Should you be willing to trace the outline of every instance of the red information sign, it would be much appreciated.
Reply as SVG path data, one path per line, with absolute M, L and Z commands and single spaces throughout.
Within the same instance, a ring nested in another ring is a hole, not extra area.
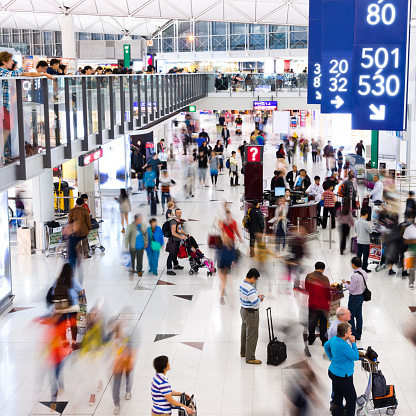
M 369 257 L 371 259 L 378 261 L 380 261 L 382 256 L 382 249 L 380 245 L 372 244 L 370 244 Z
M 79 166 L 86 166 L 103 156 L 103 149 L 101 148 L 98 149 L 86 155 L 80 156 L 79 159 Z
M 251 145 L 253 146 L 250 145 L 246 146 L 246 163 L 261 163 L 263 159 L 263 146 Z
M 154 148 L 154 143 L 150 142 L 146 142 L 146 143 L 145 147 L 148 148 Z
M 263 215 L 263 216 L 267 217 L 268 213 L 268 206 L 260 206 L 260 209 Z

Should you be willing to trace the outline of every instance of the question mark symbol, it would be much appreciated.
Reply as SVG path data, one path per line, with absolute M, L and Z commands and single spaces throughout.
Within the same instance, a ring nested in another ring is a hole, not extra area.
M 255 147 L 254 147 L 250 148 L 250 150 L 253 163 L 255 160 L 256 162 L 256 158 L 259 152 L 259 149 Z

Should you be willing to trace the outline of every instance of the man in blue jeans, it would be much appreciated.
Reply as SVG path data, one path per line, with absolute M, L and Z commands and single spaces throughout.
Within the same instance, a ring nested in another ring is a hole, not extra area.
M 366 272 L 362 268 L 361 258 L 355 257 L 351 260 L 351 264 L 354 271 L 350 281 L 342 280 L 346 289 L 349 290 L 349 295 L 348 308 L 351 314 L 351 318 L 349 322 L 351 326 L 352 333 L 356 338 L 357 340 L 361 340 L 363 324 L 362 309 L 364 298 L 363 294 L 366 288 L 367 276 Z
M 361 217 L 354 225 L 354 229 L 357 235 L 357 257 L 361 259 L 362 257 L 362 266 L 363 270 L 367 273 L 372 272 L 368 268 L 368 262 L 370 243 L 370 236 L 372 232 L 371 224 L 368 220 L 369 211 L 367 207 L 363 207 L 361 210 Z

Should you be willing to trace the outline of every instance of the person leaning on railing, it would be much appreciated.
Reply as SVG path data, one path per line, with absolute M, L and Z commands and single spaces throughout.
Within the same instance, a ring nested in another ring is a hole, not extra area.
M 12 129 L 11 120 L 12 122 L 11 113 L 11 93 L 9 81 L 5 80 L 2 80 L 2 102 L 0 112 L 0 130 L 3 134 L 0 134 L 0 158 L 2 163 L 4 163 L 4 156 L 11 156 L 11 152 L 10 133 Z M 22 68 L 13 70 L 14 65 L 16 64 L 11 53 L 4 51 L 0 53 L 0 78 L 7 78 L 23 76 L 30 77 L 37 77 L 44 76 L 53 79 L 53 77 L 43 72 L 27 72 Z M 5 147 L 9 148 L 8 152 L 9 154 L 5 155 Z

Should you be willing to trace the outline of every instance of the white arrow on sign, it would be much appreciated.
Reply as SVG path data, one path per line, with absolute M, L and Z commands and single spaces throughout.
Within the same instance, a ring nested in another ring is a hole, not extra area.
M 334 104 L 336 109 L 339 109 L 344 103 L 344 102 L 341 97 L 337 95 L 334 100 L 331 101 L 331 104 Z
M 318 91 L 316 91 L 316 99 L 319 100 L 321 99 L 321 93 Z
M 369 107 L 373 112 L 375 114 L 370 115 L 370 119 L 373 120 L 385 120 L 385 105 L 381 105 L 380 108 L 378 108 L 373 104 Z

